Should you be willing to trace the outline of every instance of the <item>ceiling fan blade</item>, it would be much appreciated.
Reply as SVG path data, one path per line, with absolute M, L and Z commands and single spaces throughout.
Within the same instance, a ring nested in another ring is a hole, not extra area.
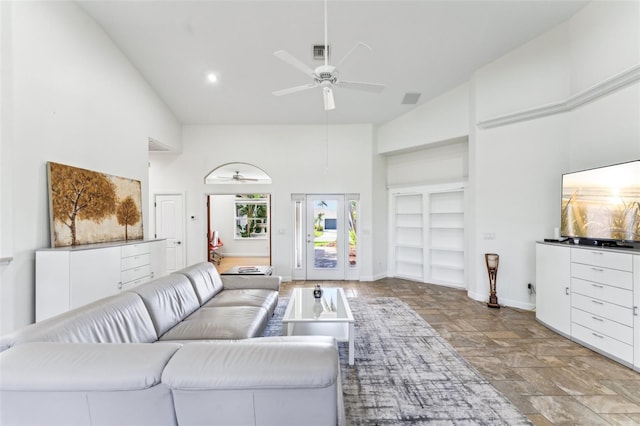
M 372 48 L 360 40 L 334 67 L 339 68 L 341 64 L 343 64 L 355 51 L 364 52 L 365 49 L 372 52 Z
M 335 109 L 335 103 L 332 89 L 329 87 L 323 87 L 323 93 L 324 109 L 328 111 L 328 110 L 332 110 Z
M 300 60 L 284 50 L 280 50 L 275 52 L 274 51 L 274 55 L 286 63 L 296 68 L 301 71 L 306 75 L 312 78 L 315 78 L 313 69 L 304 63 Z
M 382 84 L 372 83 L 340 80 L 334 84 L 342 88 L 359 90 L 372 92 L 375 93 L 380 93 L 386 86 Z
M 273 95 L 277 96 L 281 96 L 297 92 L 314 88 L 318 86 L 318 84 L 316 83 L 309 83 L 307 84 L 293 87 L 276 91 L 272 92 Z

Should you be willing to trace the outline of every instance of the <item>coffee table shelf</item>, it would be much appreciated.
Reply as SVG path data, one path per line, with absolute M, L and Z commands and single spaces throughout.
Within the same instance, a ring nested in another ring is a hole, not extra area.
M 283 318 L 283 335 L 325 335 L 334 337 L 341 342 L 349 342 L 349 364 L 354 365 L 354 319 L 348 301 L 342 288 L 323 288 L 322 298 L 316 300 L 313 295 L 313 288 L 294 288 Z

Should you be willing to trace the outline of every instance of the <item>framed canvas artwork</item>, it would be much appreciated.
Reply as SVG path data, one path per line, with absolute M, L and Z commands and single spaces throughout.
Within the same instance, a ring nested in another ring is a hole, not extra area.
M 47 162 L 47 168 L 49 199 L 51 242 L 52 247 L 76 246 L 76 245 L 143 239 L 141 181 L 134 180 L 52 162 Z

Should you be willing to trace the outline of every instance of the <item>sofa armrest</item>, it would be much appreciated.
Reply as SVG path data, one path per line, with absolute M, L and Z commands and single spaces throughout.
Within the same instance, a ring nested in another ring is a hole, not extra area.
M 276 291 L 279 291 L 282 278 L 281 276 L 248 275 L 223 275 L 221 277 L 224 289 L 264 289 Z
M 111 391 L 145 389 L 160 384 L 163 369 L 181 345 L 173 343 L 144 344 L 74 343 L 35 342 L 18 345 L 0 353 L 0 390 L 5 391 Z

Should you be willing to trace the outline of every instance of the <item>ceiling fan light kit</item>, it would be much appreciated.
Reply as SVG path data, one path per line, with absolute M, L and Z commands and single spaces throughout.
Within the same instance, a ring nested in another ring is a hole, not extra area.
M 379 93 L 386 87 L 381 84 L 356 81 L 344 81 L 339 79 L 339 72 L 337 68 L 348 58 L 355 52 L 362 49 L 373 50 L 368 45 L 362 42 L 358 42 L 338 63 L 336 66 L 329 65 L 328 60 L 328 54 L 324 54 L 324 64 L 313 69 L 297 58 L 284 50 L 278 50 L 273 54 L 284 62 L 299 70 L 312 79 L 312 82 L 301 86 L 297 86 L 272 92 L 276 96 L 281 96 L 318 87 L 322 87 L 324 107 L 325 110 L 332 110 L 336 108 L 333 93 L 333 88 L 336 87 Z M 325 36 L 324 49 L 324 53 L 328 53 L 327 10 L 327 0 L 324 0 L 324 32 Z

